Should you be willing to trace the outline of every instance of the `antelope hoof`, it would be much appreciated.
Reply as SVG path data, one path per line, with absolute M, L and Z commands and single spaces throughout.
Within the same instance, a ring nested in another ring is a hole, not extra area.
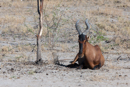
M 74 61 L 71 61 L 69 62 L 73 65 L 75 62 Z
M 75 62 L 70 63 L 73 65 L 74 63 Z

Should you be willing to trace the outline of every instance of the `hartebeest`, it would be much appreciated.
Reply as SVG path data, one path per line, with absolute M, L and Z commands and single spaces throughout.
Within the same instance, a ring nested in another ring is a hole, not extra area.
M 85 23 L 87 27 L 85 31 L 85 33 L 84 31 L 83 34 L 79 28 L 79 21 L 77 21 L 75 25 L 77 32 L 78 30 L 79 36 L 79 41 L 78 39 L 79 45 L 79 51 L 74 60 L 71 64 L 75 64 L 76 61 L 78 61 L 79 65 L 78 69 L 79 68 L 89 68 L 94 70 L 95 69 L 100 69 L 104 64 L 105 59 L 104 58 L 102 54 L 101 50 L 98 45 L 92 46 L 94 45 L 92 45 L 88 42 L 89 36 L 88 38 L 86 34 L 87 32 L 90 28 L 88 21 L 88 19 L 86 19 Z

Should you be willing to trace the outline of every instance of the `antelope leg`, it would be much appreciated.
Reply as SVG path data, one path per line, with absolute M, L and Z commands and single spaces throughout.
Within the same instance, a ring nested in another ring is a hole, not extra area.
M 74 60 L 71 64 L 74 64 L 78 59 L 78 54 L 77 54 Z

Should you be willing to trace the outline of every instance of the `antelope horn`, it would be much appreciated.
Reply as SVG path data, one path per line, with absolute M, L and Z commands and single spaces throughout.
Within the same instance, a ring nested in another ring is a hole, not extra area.
M 79 23 L 78 25 L 79 21 L 80 20 L 78 20 L 75 25 L 76 29 L 77 30 L 79 35 L 82 34 L 80 28 Z
M 85 23 L 87 27 L 86 26 L 86 30 L 82 33 L 85 35 L 87 34 L 90 28 L 90 26 L 88 22 L 88 19 L 86 19 Z

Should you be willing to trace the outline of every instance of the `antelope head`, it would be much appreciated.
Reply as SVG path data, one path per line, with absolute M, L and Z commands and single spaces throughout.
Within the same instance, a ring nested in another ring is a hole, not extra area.
M 79 56 L 81 59 L 84 55 L 85 42 L 88 41 L 89 37 L 88 38 L 86 34 L 88 33 L 88 32 L 90 28 L 88 21 L 88 20 L 87 18 L 85 22 L 86 26 L 86 30 L 83 32 L 81 32 L 80 27 L 78 23 L 79 23 L 79 19 L 76 23 L 75 26 L 77 31 L 78 31 L 79 36 L 78 40 L 79 38 L 78 42 L 79 40 Z

